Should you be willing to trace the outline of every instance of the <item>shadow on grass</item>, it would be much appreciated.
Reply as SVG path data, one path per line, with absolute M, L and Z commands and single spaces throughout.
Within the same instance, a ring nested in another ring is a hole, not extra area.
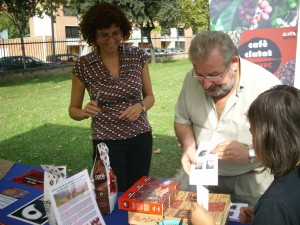
M 68 172 L 74 174 L 79 172 L 86 168 L 91 172 L 92 164 L 92 146 L 90 138 L 90 129 L 86 128 L 52 124 L 45 124 L 42 126 L 31 130 L 25 133 L 19 134 L 9 139 L 2 141 L 0 145 L 1 154 L 0 158 L 19 163 L 32 166 L 49 165 L 66 165 Z M 181 148 L 177 144 L 176 137 L 157 134 L 153 134 L 154 140 L 152 162 L 150 174 L 151 176 L 162 177 L 174 177 L 180 167 Z M 154 152 L 160 148 L 160 153 L 154 153 Z
M 69 172 L 76 173 L 86 168 L 90 168 L 92 164 L 92 146 L 89 139 L 90 133 L 90 129 L 88 128 L 76 127 L 52 124 L 45 124 L 42 126 L 31 130 L 25 133 L 19 134 L 0 143 L 1 154 L 1 158 L 15 162 L 17 162 L 28 165 L 39 166 L 42 164 L 66 165 Z
M 153 133 L 153 138 L 154 136 L 153 143 L 153 150 L 151 167 L 150 171 L 150 175 L 156 177 L 173 177 L 178 173 L 180 168 L 181 168 L 181 160 L 182 150 L 180 146 L 178 146 L 178 142 L 175 136 L 170 136 L 158 134 Z M 159 148 L 160 152 L 161 153 L 155 153 Z

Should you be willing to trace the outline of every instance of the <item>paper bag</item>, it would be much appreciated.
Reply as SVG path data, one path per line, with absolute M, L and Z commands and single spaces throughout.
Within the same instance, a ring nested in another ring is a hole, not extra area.
M 117 178 L 110 166 L 110 162 L 108 154 L 109 150 L 105 143 L 101 143 L 97 145 L 97 151 L 92 170 L 91 175 L 92 184 L 94 184 L 94 189 L 97 203 L 101 214 L 110 214 L 113 210 L 117 201 Z
M 55 225 L 58 223 L 57 222 L 53 208 L 51 204 L 49 192 L 49 188 L 55 184 L 56 184 L 61 181 L 66 179 L 66 166 L 43 165 L 41 165 L 41 166 L 44 171 L 44 206 L 46 214 L 48 218 L 48 221 L 50 225 Z

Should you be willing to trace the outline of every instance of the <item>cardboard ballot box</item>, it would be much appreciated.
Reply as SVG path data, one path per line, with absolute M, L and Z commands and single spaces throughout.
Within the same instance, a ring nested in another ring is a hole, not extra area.
M 181 189 L 181 180 L 176 179 L 172 178 L 159 178 L 147 176 L 143 176 L 135 183 L 138 184 L 144 184 L 149 185 L 162 187 L 167 188 L 174 189 L 178 191 L 182 190 Z M 130 188 L 134 188 L 134 186 Z
M 136 190 L 130 189 L 120 196 L 118 201 L 119 205 L 119 209 L 137 212 L 152 214 L 158 215 L 162 216 L 168 207 L 170 207 L 172 200 L 175 199 L 176 190 L 172 189 L 154 186 L 139 184 L 140 189 Z
M 178 221 L 178 225 L 182 218 L 182 224 L 187 225 L 191 224 L 190 221 L 190 214 L 191 202 L 196 201 L 197 197 L 195 192 L 180 191 L 176 196 L 176 197 L 172 202 L 170 207 L 165 210 L 164 215 L 164 221 L 172 220 L 173 221 Z M 223 225 L 227 224 L 228 220 L 228 216 L 231 203 L 230 195 L 220 194 L 209 194 L 209 211 L 215 219 L 217 225 Z M 155 225 L 163 220 L 163 216 L 142 213 L 129 211 L 128 214 L 128 220 L 129 224 L 134 225 L 148 225 L 152 224 Z
M 157 178 L 146 176 L 141 178 L 132 186 L 121 196 L 118 201 L 119 205 L 119 209 L 142 213 L 158 215 L 162 216 L 165 210 L 170 207 L 171 202 L 175 199 L 176 194 L 180 191 L 181 185 L 181 181 L 170 178 Z

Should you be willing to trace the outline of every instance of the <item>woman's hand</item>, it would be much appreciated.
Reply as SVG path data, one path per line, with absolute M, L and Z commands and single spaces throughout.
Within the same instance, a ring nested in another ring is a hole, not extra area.
M 193 225 L 215 225 L 215 223 L 214 219 L 210 213 L 201 205 L 200 205 L 196 202 L 192 202 L 191 213 L 191 221 Z
M 120 114 L 119 119 L 126 119 L 132 121 L 136 121 L 139 117 L 143 111 L 143 108 L 141 104 L 139 103 L 137 103 L 133 105 L 128 107 L 125 111 L 120 111 Z
M 75 120 L 80 121 L 84 119 L 87 119 L 94 116 L 101 111 L 100 110 L 100 109 L 95 101 L 90 101 L 84 108 L 83 105 L 83 101 L 85 93 L 85 86 L 79 78 L 73 74 L 72 77 L 72 85 L 71 98 L 69 108 L 69 114 L 71 118 Z
M 254 212 L 254 208 L 252 207 L 241 207 L 240 210 L 239 219 L 240 223 L 244 223 L 251 224 L 253 223 Z
M 87 103 L 87 105 L 83 108 L 82 112 L 83 114 L 83 118 L 94 117 L 98 114 L 99 114 L 101 110 L 96 101 L 91 100 L 91 101 Z

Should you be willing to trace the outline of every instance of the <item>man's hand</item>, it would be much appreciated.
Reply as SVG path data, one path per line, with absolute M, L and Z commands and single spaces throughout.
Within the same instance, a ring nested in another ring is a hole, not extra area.
M 190 148 L 183 150 L 183 154 L 181 160 L 182 166 L 187 175 L 189 175 L 190 171 L 191 164 L 197 163 L 196 156 L 195 158 L 196 149 L 194 148 Z
M 234 161 L 240 163 L 248 163 L 249 161 L 248 147 L 234 140 L 228 140 L 218 144 L 212 152 L 214 153 L 218 153 L 219 155 L 219 159 L 222 160 L 229 160 Z

